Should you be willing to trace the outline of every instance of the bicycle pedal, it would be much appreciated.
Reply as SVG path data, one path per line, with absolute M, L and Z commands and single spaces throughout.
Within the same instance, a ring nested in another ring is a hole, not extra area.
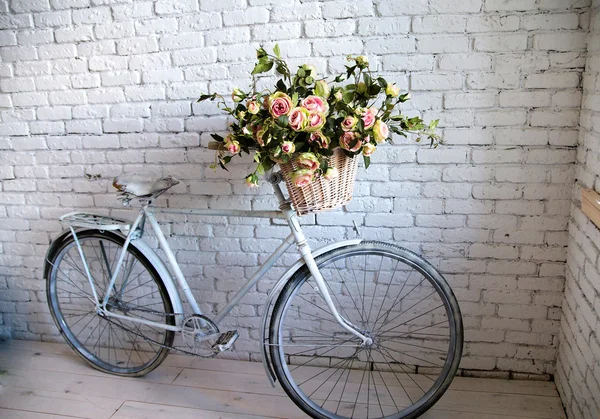
M 219 336 L 216 342 L 212 345 L 212 349 L 216 352 L 219 353 L 230 349 L 235 342 L 239 336 L 238 332 L 236 330 L 232 330 L 223 333 Z

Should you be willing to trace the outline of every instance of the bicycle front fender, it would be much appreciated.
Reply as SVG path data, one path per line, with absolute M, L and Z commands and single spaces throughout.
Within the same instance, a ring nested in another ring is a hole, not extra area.
M 270 382 L 273 387 L 275 387 L 276 376 L 271 366 L 271 361 L 268 354 L 269 338 L 266 333 L 269 316 L 273 302 L 287 282 L 292 278 L 296 271 L 302 268 L 305 264 L 303 259 L 299 258 L 281 277 L 269 293 L 263 308 L 263 312 L 261 322 L 260 335 L 262 339 L 261 352 L 263 364 Z M 364 239 L 357 239 L 349 240 L 328 244 L 311 252 L 314 258 L 333 250 L 348 246 L 359 244 Z

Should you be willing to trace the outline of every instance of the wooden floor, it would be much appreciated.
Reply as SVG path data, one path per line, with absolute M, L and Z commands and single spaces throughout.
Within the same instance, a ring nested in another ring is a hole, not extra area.
M 83 363 L 66 345 L 23 341 L 0 342 L 0 419 L 23 418 L 34 419 L 65 418 L 159 418 L 163 419 L 264 418 L 302 418 L 306 417 L 287 397 L 279 387 L 271 388 L 261 364 L 215 358 L 209 360 L 171 354 L 161 366 L 145 377 L 133 379 L 110 376 L 94 370 Z M 480 419 L 565 418 L 555 386 L 552 382 L 518 381 L 457 377 L 449 390 L 433 409 L 421 417 L 431 419 Z

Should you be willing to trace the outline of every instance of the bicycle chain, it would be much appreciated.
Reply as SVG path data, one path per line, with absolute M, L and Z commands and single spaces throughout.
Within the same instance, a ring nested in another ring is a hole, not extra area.
M 183 353 L 188 355 L 197 356 L 203 358 L 210 358 L 214 356 L 205 356 L 192 352 L 173 346 L 166 345 L 147 337 L 142 334 L 135 331 L 123 325 L 112 320 L 107 316 L 100 315 L 103 319 L 116 326 L 136 336 L 140 337 L 144 340 L 160 347 L 164 349 L 172 350 Z M 138 309 L 128 310 L 131 311 L 141 311 L 158 315 L 167 316 L 175 316 L 180 315 L 184 316 L 184 313 L 167 313 L 155 311 L 153 310 L 143 309 Z

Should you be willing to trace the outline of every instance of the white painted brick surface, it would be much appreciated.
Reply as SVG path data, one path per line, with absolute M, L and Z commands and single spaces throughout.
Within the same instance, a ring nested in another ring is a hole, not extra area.
M 14 337 L 56 340 L 39 287 L 42 274 L 42 255 L 49 240 L 62 229 L 56 217 L 72 209 L 91 208 L 123 215 L 109 181 L 114 174 L 143 167 L 179 177 L 182 182 L 161 204 L 174 206 L 271 209 L 275 204 L 267 186 L 249 192 L 243 183 L 249 160 L 233 165 L 230 172 L 213 172 L 209 167 L 214 156 L 205 148 L 209 132 L 225 130 L 227 120 L 209 105 L 192 103 L 203 91 L 226 93 L 235 86 L 246 87 L 259 42 L 271 47 L 278 40 L 283 54 L 298 64 L 310 62 L 327 74 L 344 70 L 346 54 L 367 54 L 374 66 L 403 89 L 415 91 L 406 111 L 440 119 L 440 131 L 447 144 L 439 150 L 416 146 L 407 139 L 379 149 L 368 172 L 360 171 L 355 197 L 345 210 L 305 217 L 306 230 L 317 244 L 354 236 L 352 220 L 359 225 L 365 236 L 393 241 L 431 257 L 454 284 L 467 326 L 465 336 L 470 348 L 462 366 L 550 374 L 555 371 L 560 312 L 557 294 L 563 290 L 565 259 L 570 267 L 587 257 L 591 268 L 568 273 L 569 281 L 593 273 L 598 252 L 565 251 L 568 215 L 565 211 L 575 177 L 592 188 L 600 172 L 589 165 L 598 155 L 598 52 L 589 55 L 585 78 L 586 47 L 598 49 L 596 38 L 586 38 L 589 6 L 585 1 L 483 0 L 415 0 L 401 4 L 392 0 L 303 1 L 239 0 L 203 1 L 14 0 L 10 12 L 0 16 L 0 251 L 2 323 L 11 325 Z M 285 230 L 278 222 L 207 217 L 183 222 L 179 219 L 167 220 L 164 228 L 180 237 L 171 239 L 186 272 L 193 272 L 192 285 L 215 305 L 222 305 L 244 275 L 274 247 Z M 253 337 L 233 357 L 258 359 L 257 316 L 268 287 L 261 284 L 228 325 L 246 317 L 242 334 Z M 586 238 L 592 229 L 575 213 L 569 241 L 588 246 L 600 237 Z M 575 154 L 581 117 L 586 152 Z M 568 285 L 565 305 L 570 308 L 579 287 Z M 585 89 L 584 110 L 579 114 L 582 82 Z M 565 311 L 565 319 L 575 319 L 576 306 Z M 591 368 L 586 380 L 599 378 L 600 372 Z M 203 283 L 199 272 L 220 279 Z M 17 308 L 25 301 L 36 303 L 35 308 Z M 224 264 L 233 257 L 238 263 L 227 270 Z M 90 181 L 83 174 L 99 174 L 102 178 Z M 501 345 L 490 351 L 490 341 Z
M 569 417 L 599 417 L 600 410 L 600 347 L 598 338 L 600 334 L 600 278 L 598 260 L 600 245 L 600 234 L 598 229 L 581 211 L 581 188 L 589 188 L 598 190 L 598 170 L 595 162 L 600 151 L 600 125 L 586 121 L 599 121 L 600 111 L 596 100 L 600 91 L 600 45 L 597 41 L 600 36 L 600 2 L 594 0 L 591 13 L 586 69 L 583 78 L 583 98 L 581 108 L 581 127 L 576 165 L 577 175 L 577 182 L 572 193 L 567 255 L 553 255 L 567 260 L 565 292 L 562 302 L 562 317 L 559 337 L 560 341 L 558 360 L 556 368 L 556 382 L 567 413 Z M 556 37 L 552 40 L 557 43 L 558 49 L 565 43 L 571 42 L 573 38 L 560 38 Z M 542 249 L 533 249 L 526 251 L 533 256 Z M 537 257 L 551 259 L 552 255 L 541 254 Z

